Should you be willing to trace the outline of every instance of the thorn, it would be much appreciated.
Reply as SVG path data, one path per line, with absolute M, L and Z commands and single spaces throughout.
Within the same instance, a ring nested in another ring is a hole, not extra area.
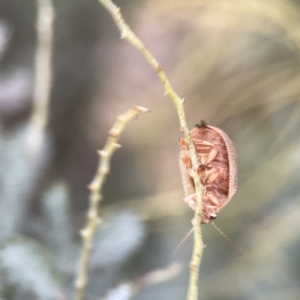
M 156 69 L 157 74 L 158 73 L 162 71 L 162 66 L 159 64 L 158 64 L 155 69 Z
M 182 98 L 181 101 L 183 104 L 185 102 L 185 98 Z
M 82 279 L 79 280 L 76 280 L 75 283 L 75 287 L 78 288 L 82 288 L 84 285 L 85 287 L 86 281 Z
M 89 234 L 90 231 L 87 229 L 84 229 L 80 230 L 80 235 L 84 238 L 86 238 Z
M 107 156 L 107 152 L 103 150 L 99 150 L 97 151 L 99 156 L 103 157 Z
M 93 182 L 88 185 L 88 189 L 93 192 L 94 190 L 95 192 L 98 188 L 98 185 L 94 182 Z
M 117 148 L 118 149 L 122 147 L 123 146 L 117 143 L 114 144 L 115 148 Z
M 120 7 L 119 7 L 115 5 L 112 7 L 111 6 L 109 10 L 111 10 L 113 14 L 116 14 L 120 12 Z
M 134 106 L 133 109 L 141 113 L 151 112 L 150 111 L 150 109 L 140 106 Z
M 112 130 L 111 129 L 108 133 L 109 136 L 115 138 L 118 136 L 118 132 Z
M 127 35 L 127 33 L 125 29 L 123 29 L 120 34 L 120 39 L 126 39 Z M 120 11 L 120 10 L 121 9 L 117 10 Z
M 96 212 L 92 211 L 91 210 L 88 214 L 88 219 L 97 219 L 97 215 Z

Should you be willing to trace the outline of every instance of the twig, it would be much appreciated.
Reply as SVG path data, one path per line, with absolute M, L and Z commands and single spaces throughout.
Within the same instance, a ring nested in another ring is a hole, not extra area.
M 105 298 L 102 298 L 102 300 L 113 300 L 117 299 L 128 300 L 132 299 L 135 295 L 139 293 L 143 290 L 155 285 L 161 284 L 169 281 L 175 278 L 181 272 L 183 268 L 182 264 L 177 262 L 173 262 L 173 263 L 166 267 L 165 268 L 153 270 L 145 274 L 132 282 L 124 283 L 113 289 L 108 292 Z
M 180 126 L 185 138 L 191 154 L 192 167 L 192 176 L 194 180 L 197 197 L 197 203 L 193 222 L 195 230 L 194 231 L 194 245 L 192 259 L 190 265 L 190 278 L 189 289 L 187 299 L 190 300 L 194 300 L 198 299 L 198 285 L 199 269 L 201 261 L 203 249 L 201 226 L 202 203 L 202 189 L 199 177 L 197 173 L 198 163 L 196 152 L 190 136 L 186 120 L 183 103 L 184 99 L 180 98 L 174 90 L 161 66 L 155 58 L 139 39 L 125 22 L 119 8 L 110 0 L 99 0 L 100 3 L 108 10 L 116 24 L 121 34 L 121 38 L 125 39 L 141 52 L 150 65 L 154 68 L 165 89 L 165 93 L 171 98 L 176 108 L 180 122 Z
M 121 134 L 128 122 L 137 117 L 141 113 L 150 111 L 148 109 L 137 106 L 134 107 L 118 117 L 116 122 L 109 132 L 106 143 L 103 149 L 98 152 L 100 157 L 98 167 L 95 175 L 89 186 L 90 193 L 89 202 L 89 207 L 87 215 L 87 222 L 85 228 L 81 230 L 81 234 L 83 241 L 82 251 L 81 254 L 77 279 L 75 283 L 76 288 L 75 295 L 75 300 L 83 300 L 84 295 L 88 280 L 88 265 L 90 257 L 92 245 L 92 240 L 100 220 L 99 219 L 98 207 L 102 197 L 101 193 L 103 185 L 110 168 L 110 160 L 116 149 L 120 147 L 120 146 L 117 142 Z
M 54 8 L 51 0 L 36 0 L 37 6 L 37 19 L 36 23 L 37 35 L 37 47 L 35 59 L 35 78 L 33 98 L 33 109 L 29 123 L 29 145 L 30 149 L 34 155 L 38 153 L 42 143 L 43 135 L 48 118 L 48 107 L 50 99 L 50 95 L 52 80 L 52 70 L 51 66 L 52 62 L 53 32 Z

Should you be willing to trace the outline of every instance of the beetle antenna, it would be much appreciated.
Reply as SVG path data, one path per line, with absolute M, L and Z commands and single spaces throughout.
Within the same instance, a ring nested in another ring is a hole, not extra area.
M 189 231 L 185 236 L 180 242 L 177 246 L 173 253 L 173 255 L 175 255 L 181 247 L 192 233 L 194 230 L 194 226 L 193 228 L 189 230 Z
M 216 224 L 212 221 L 211 223 L 213 226 L 224 238 L 233 248 L 238 254 L 240 256 L 244 255 L 243 254 L 243 253 L 235 243 L 222 231 L 218 228 Z

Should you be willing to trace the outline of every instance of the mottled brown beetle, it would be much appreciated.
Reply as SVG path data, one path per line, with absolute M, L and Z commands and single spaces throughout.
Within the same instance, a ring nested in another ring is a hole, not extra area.
M 236 192 L 237 188 L 237 173 L 236 154 L 234 146 L 227 134 L 220 129 L 212 126 L 208 126 L 203 120 L 195 128 L 191 130 L 190 134 L 197 153 L 198 163 L 199 161 L 198 171 L 203 189 L 202 208 L 202 224 L 205 224 L 215 219 L 219 211 L 226 205 Z M 179 143 L 181 147 L 180 156 L 180 169 L 185 195 L 184 201 L 194 210 L 196 206 L 195 184 L 191 175 L 192 167 L 189 149 L 185 140 L 181 139 Z

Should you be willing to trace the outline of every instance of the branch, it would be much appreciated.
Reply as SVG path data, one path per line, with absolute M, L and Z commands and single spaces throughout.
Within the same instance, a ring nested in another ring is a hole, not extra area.
M 197 197 L 197 203 L 193 222 L 194 226 L 194 245 L 192 259 L 190 265 L 190 279 L 188 295 L 188 300 L 194 300 L 198 299 L 198 285 L 199 269 L 201 261 L 203 249 L 201 226 L 202 204 L 202 186 L 197 172 L 198 166 L 198 161 L 196 152 L 190 136 L 186 120 L 183 103 L 184 99 L 180 98 L 174 90 L 161 66 L 155 58 L 139 39 L 125 22 L 119 8 L 110 0 L 99 0 L 100 3 L 108 10 L 116 24 L 120 32 L 122 39 L 125 39 L 141 52 L 147 61 L 156 72 L 164 87 L 166 95 L 170 97 L 174 104 L 179 118 L 181 131 L 183 132 L 185 138 L 191 154 L 192 168 L 192 176 L 194 180 Z
M 83 243 L 79 266 L 78 276 L 75 284 L 76 288 L 75 297 L 76 300 L 83 300 L 84 295 L 88 280 L 88 265 L 91 253 L 92 243 L 94 235 L 99 223 L 99 215 L 98 206 L 102 198 L 101 191 L 107 175 L 110 169 L 110 161 L 112 156 L 116 149 L 120 147 L 118 140 L 125 127 L 130 121 L 138 116 L 138 114 L 149 111 L 148 109 L 137 106 L 134 107 L 118 117 L 117 121 L 109 131 L 106 143 L 103 149 L 98 152 L 100 157 L 98 167 L 95 175 L 89 186 L 90 193 L 89 200 L 89 207 L 87 215 L 87 222 L 85 228 L 81 230 L 81 234 Z
M 142 291 L 152 286 L 165 283 L 175 278 L 182 271 L 183 267 L 180 263 L 174 262 L 165 268 L 153 270 L 149 272 L 137 279 L 132 282 L 127 283 L 123 283 L 115 288 L 110 290 L 107 294 L 102 300 L 116 300 L 114 299 L 123 300 L 129 300 Z
M 35 77 L 33 97 L 33 109 L 29 123 L 29 132 L 28 136 L 30 149 L 33 155 L 37 154 L 40 150 L 43 138 L 43 134 L 48 120 L 48 109 L 50 98 L 52 79 L 52 70 L 51 66 L 52 62 L 53 34 L 53 26 L 54 14 L 55 16 L 53 5 L 51 0 L 36 0 L 37 4 L 37 19 L 36 23 L 37 35 L 37 47 L 35 59 Z

